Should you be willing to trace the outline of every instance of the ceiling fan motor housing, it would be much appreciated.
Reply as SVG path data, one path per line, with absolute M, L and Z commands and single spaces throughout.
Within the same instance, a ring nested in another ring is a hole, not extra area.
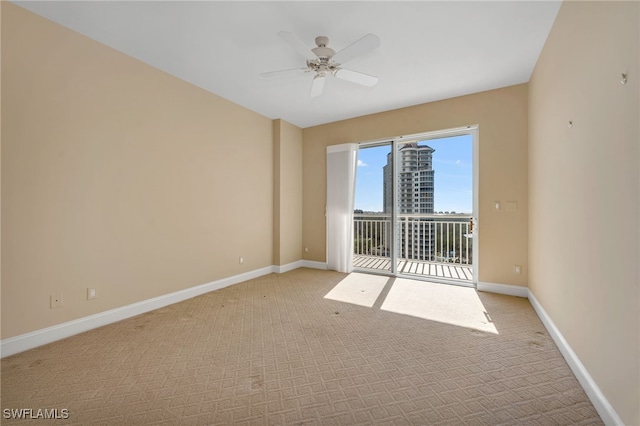
M 329 39 L 325 36 L 318 36 L 315 40 L 317 47 L 312 49 L 313 53 L 317 56 L 317 59 L 307 61 L 307 66 L 318 74 L 318 76 L 324 77 L 328 73 L 334 73 L 336 70 L 339 64 L 335 64 L 332 59 L 336 52 L 327 46 Z
M 312 49 L 314 53 L 319 59 L 328 61 L 335 55 L 335 51 L 327 46 L 329 42 L 328 37 L 324 36 L 318 36 L 315 40 L 317 47 Z

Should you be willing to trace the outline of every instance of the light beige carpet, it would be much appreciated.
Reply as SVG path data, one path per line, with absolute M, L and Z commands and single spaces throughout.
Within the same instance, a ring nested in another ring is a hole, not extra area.
M 347 275 L 334 272 L 300 269 L 283 274 L 268 275 L 1 360 L 1 405 L 3 410 L 23 408 L 68 410 L 69 417 L 54 424 L 177 424 L 318 425 L 388 424 L 407 425 L 464 424 L 479 425 L 516 424 L 546 425 L 601 424 L 599 417 L 527 300 L 440 285 L 427 292 L 417 283 L 371 277 L 369 284 L 363 276 L 343 282 Z M 484 315 L 461 312 L 464 320 L 456 322 L 457 298 Z M 48 424 L 46 420 L 2 420 L 2 424 Z M 445 299 L 427 301 L 438 294 Z

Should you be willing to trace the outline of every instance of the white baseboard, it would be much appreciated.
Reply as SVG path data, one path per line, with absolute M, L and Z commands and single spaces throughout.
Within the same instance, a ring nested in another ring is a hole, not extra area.
M 299 260 L 285 265 L 275 266 L 273 268 L 275 273 L 282 273 L 286 272 L 303 267 L 315 269 L 327 270 L 327 264 L 323 262 L 312 261 L 306 260 Z
M 302 260 L 301 263 L 301 267 L 304 267 L 314 269 L 327 270 L 327 264 L 326 262 L 322 262 L 306 260 Z
M 273 266 L 273 272 L 276 273 L 282 273 L 289 272 L 289 271 L 303 267 L 303 263 L 302 259 L 297 261 L 283 265 L 277 265 Z
M 526 298 L 527 298 L 529 294 L 528 287 L 493 283 L 483 282 L 477 282 L 477 290 L 480 291 L 495 293 Z
M 568 364 L 603 421 L 607 425 L 624 425 L 622 420 L 606 398 L 596 383 L 563 336 L 531 291 L 528 291 L 528 297 L 531 304 Z
M 0 344 L 0 358 L 2 358 L 62 339 L 96 328 L 176 303 L 213 291 L 235 284 L 275 272 L 277 267 L 270 266 L 229 277 L 142 301 L 78 319 L 2 340 Z

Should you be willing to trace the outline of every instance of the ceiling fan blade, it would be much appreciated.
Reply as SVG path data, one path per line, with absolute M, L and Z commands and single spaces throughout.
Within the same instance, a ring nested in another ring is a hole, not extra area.
M 313 80 L 310 95 L 312 97 L 316 97 L 320 95 L 322 93 L 325 81 L 325 77 L 326 76 L 316 75 Z
M 375 85 L 378 81 L 378 77 L 342 68 L 337 69 L 334 74 L 338 78 L 348 81 L 359 84 L 364 86 L 371 87 Z
M 295 50 L 304 57 L 309 60 L 313 60 L 317 59 L 316 55 L 312 52 L 310 48 L 305 45 L 296 35 L 290 32 L 285 31 L 281 31 L 277 34 L 285 41 Z
M 363 37 L 340 51 L 333 56 L 333 61 L 339 64 L 343 64 L 359 56 L 374 50 L 380 45 L 380 39 L 373 34 L 368 34 Z
M 264 79 L 270 79 L 297 75 L 301 75 L 309 70 L 306 68 L 296 68 L 292 69 L 289 69 L 260 73 L 260 77 Z

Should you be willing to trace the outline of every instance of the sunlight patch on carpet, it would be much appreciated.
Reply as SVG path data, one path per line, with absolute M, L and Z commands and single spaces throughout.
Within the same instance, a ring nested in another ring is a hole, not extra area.
M 389 277 L 355 273 L 351 273 L 335 286 L 324 298 L 339 301 L 368 307 L 372 307 L 388 281 Z
M 471 288 L 406 279 L 397 278 L 393 284 L 381 308 L 383 310 L 439 322 L 478 330 L 498 334 L 496 329 L 475 290 Z

